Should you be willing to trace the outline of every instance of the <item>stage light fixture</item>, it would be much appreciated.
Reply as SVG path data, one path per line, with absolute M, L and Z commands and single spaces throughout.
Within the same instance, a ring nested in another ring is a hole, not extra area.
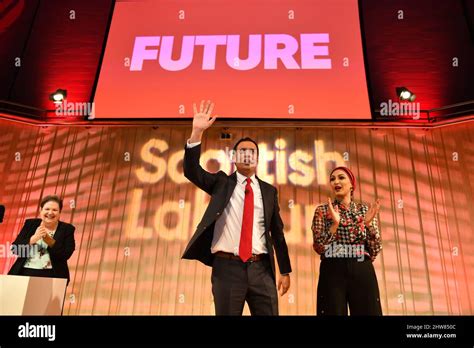
M 232 135 L 231 134 L 226 132 L 222 132 L 220 138 L 222 140 L 228 140 L 232 139 Z
M 396 87 L 396 93 L 400 100 L 403 101 L 408 101 L 412 102 L 416 99 L 416 95 L 405 87 Z
M 49 99 L 50 100 L 54 102 L 55 104 L 59 104 L 63 102 L 63 101 L 67 96 L 67 90 L 61 89 L 57 89 L 56 91 L 50 94 Z

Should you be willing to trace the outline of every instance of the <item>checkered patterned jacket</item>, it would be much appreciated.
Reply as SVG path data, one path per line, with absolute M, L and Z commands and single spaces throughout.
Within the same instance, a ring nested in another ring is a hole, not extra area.
M 376 216 L 372 221 L 370 227 L 366 227 L 364 222 L 365 216 L 369 209 L 368 205 L 351 201 L 349 209 L 335 199 L 332 207 L 338 206 L 341 219 L 335 235 L 330 232 L 330 228 L 333 222 L 328 209 L 328 203 L 317 206 L 315 210 L 312 226 L 313 238 L 313 249 L 324 258 L 325 251 L 329 245 L 340 244 L 347 245 L 349 244 L 363 246 L 366 254 L 373 262 L 382 248 L 382 243 Z

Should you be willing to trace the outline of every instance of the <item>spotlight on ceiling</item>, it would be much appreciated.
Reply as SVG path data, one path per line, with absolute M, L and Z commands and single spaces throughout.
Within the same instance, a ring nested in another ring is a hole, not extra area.
M 412 102 L 416 99 L 416 95 L 405 87 L 396 87 L 396 93 L 400 100 L 404 101 L 408 101 Z
M 50 93 L 49 100 L 50 100 L 54 102 L 55 104 L 59 104 L 63 102 L 63 101 L 67 96 L 67 90 L 61 89 L 57 89 L 56 91 L 51 94 Z

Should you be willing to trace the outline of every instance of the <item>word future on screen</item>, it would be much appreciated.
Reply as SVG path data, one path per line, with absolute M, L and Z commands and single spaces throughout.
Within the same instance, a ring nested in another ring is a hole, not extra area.
M 288 34 L 261 34 L 249 35 L 248 40 L 249 44 L 248 55 L 247 59 L 240 59 L 239 53 L 240 49 L 240 35 L 196 35 L 183 36 L 180 59 L 172 59 L 174 36 L 136 36 L 130 67 L 130 71 L 142 71 L 144 60 L 158 60 L 159 64 L 164 70 L 173 71 L 179 71 L 188 68 L 193 62 L 195 46 L 203 46 L 202 70 L 215 70 L 218 45 L 226 47 L 226 62 L 229 67 L 236 70 L 248 70 L 253 69 L 263 62 L 263 68 L 270 70 L 277 69 L 279 59 L 286 69 L 331 69 L 331 58 L 315 58 L 329 56 L 328 48 L 329 38 L 329 33 L 300 34 L 299 40 Z M 294 57 L 299 49 L 301 58 L 299 63 Z

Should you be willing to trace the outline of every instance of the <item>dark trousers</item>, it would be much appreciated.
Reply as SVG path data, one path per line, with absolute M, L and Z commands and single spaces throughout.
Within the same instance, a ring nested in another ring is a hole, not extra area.
M 265 258 L 260 261 L 243 263 L 239 260 L 229 259 L 216 256 L 213 261 L 211 282 L 216 315 L 242 315 L 244 305 L 246 300 L 252 315 L 278 315 L 278 300 L 276 287 L 271 268 L 269 259 Z
M 321 261 L 318 287 L 317 292 L 317 316 L 332 315 L 348 315 L 348 305 L 351 315 L 367 315 L 378 316 L 382 314 L 378 284 L 374 268 L 370 259 L 367 256 L 362 262 L 356 258 L 326 258 Z

